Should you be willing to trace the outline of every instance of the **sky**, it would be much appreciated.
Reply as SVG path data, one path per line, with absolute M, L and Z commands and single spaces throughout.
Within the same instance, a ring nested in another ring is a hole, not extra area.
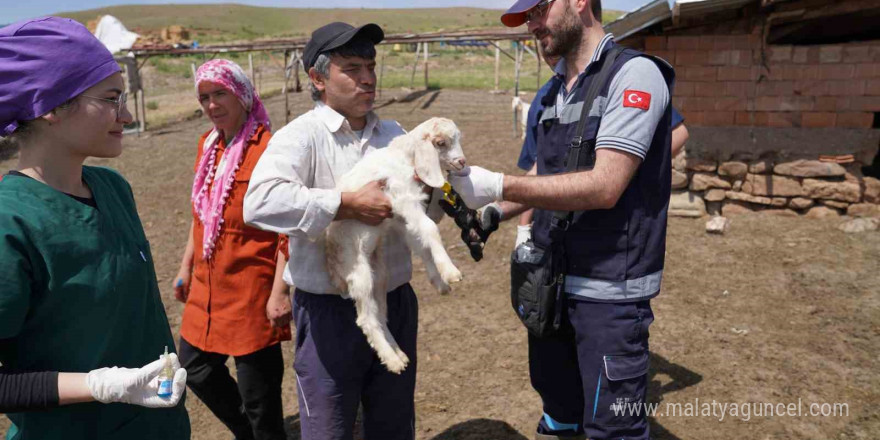
M 259 6 L 282 7 L 314 7 L 316 3 L 312 1 L 296 0 L 175 0 L 74 0 L 0 0 L 0 24 L 7 24 L 20 20 L 54 13 L 97 8 L 125 4 L 208 3 L 226 3 L 231 2 Z M 506 9 L 516 0 L 349 0 L 324 0 L 320 3 L 322 8 L 412 8 L 416 2 L 418 7 L 457 7 L 464 6 L 497 9 Z M 648 2 L 650 0 L 603 0 L 603 8 L 630 11 Z

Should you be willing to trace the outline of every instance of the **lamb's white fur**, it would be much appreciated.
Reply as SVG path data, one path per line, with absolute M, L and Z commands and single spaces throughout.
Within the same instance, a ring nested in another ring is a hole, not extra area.
M 336 189 L 346 192 L 356 191 L 364 185 L 375 180 L 386 179 L 385 191 L 391 202 L 394 218 L 383 221 L 379 226 L 371 226 L 355 220 L 333 221 L 326 231 L 326 258 L 331 280 L 337 288 L 346 292 L 356 303 L 357 323 L 381 361 L 391 371 L 398 374 L 404 370 L 409 360 L 393 338 L 387 326 L 386 278 L 387 274 L 381 243 L 385 235 L 391 233 L 404 234 L 410 249 L 424 261 L 431 284 L 442 293 L 450 292 L 450 284 L 460 281 L 462 276 L 445 251 L 437 226 L 426 214 L 423 204 L 427 197 L 415 176 L 430 187 L 439 188 L 445 183 L 444 170 L 461 169 L 466 164 L 460 145 L 460 132 L 451 120 L 433 117 L 405 135 L 395 138 L 388 147 L 372 152 L 367 155 L 337 182 Z

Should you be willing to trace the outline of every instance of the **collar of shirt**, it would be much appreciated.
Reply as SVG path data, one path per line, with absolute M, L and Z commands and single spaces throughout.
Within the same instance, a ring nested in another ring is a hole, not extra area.
M 331 133 L 336 133 L 344 127 L 353 132 L 346 118 L 331 107 L 320 101 L 316 103 L 315 111 L 315 115 L 321 122 L 325 124 L 328 129 Z M 367 121 L 363 131 L 363 139 L 368 139 L 374 130 L 380 130 L 379 117 L 371 110 L 366 117 Z
M 562 57 L 554 68 L 554 72 L 562 83 L 557 98 L 557 103 L 567 101 L 570 97 L 568 89 L 567 91 L 566 70 L 566 59 Z M 589 70 L 590 66 L 601 58 L 602 54 L 609 49 L 614 40 L 614 36 L 610 33 L 606 33 L 600 41 L 589 62 L 585 67 L 585 69 L 578 75 L 581 77 Z

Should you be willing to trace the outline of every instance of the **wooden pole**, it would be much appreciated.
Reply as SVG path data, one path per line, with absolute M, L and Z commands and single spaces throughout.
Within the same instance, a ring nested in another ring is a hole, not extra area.
M 139 91 L 135 91 L 133 94 L 134 100 L 135 118 L 138 124 L 138 133 L 140 133 L 142 127 L 141 126 L 141 119 L 139 101 Z
M 301 53 L 298 49 L 294 53 L 295 59 L 291 61 L 291 67 L 295 72 L 295 92 L 302 92 L 302 86 L 300 80 L 300 67 L 303 66 Z
M 495 83 L 494 81 L 495 86 L 494 90 L 497 92 L 499 90 L 500 70 L 500 48 L 496 44 L 495 49 Z
M 133 95 L 134 101 L 135 121 L 139 124 L 140 122 L 140 118 L 139 114 L 140 112 L 137 95 L 137 90 L 133 91 L 133 87 L 141 87 L 140 82 L 136 80 L 137 84 L 132 84 L 134 75 L 136 77 L 137 69 L 137 62 L 136 59 L 131 64 L 127 63 L 122 63 L 126 80 L 125 85 L 126 92 L 131 96 Z M 141 132 L 139 125 L 137 130 L 136 128 L 137 136 L 139 137 Z
M 191 63 L 191 67 L 192 77 L 194 82 L 194 86 L 196 86 L 196 82 L 197 70 L 196 65 L 195 63 Z
M 429 88 L 429 69 L 428 65 L 429 53 L 429 43 L 425 41 L 424 46 L 424 69 L 425 85 L 425 89 L 428 90 Z
M 143 130 L 142 118 L 141 113 L 139 102 L 139 90 L 135 90 L 133 94 L 134 99 L 135 119 L 138 125 L 137 131 L 138 137 Z
M 516 58 L 515 54 L 511 55 L 502 49 L 501 48 L 495 41 L 488 41 L 488 43 L 496 48 L 500 53 L 509 58 L 513 61 L 516 62 Z
M 285 50 L 283 55 L 284 63 L 284 80 L 282 89 L 282 93 L 284 97 L 284 119 L 286 125 L 289 121 L 289 107 L 288 84 L 290 75 L 290 71 L 291 67 L 288 61 L 289 51 Z
M 519 42 L 515 42 L 516 46 L 516 50 L 515 75 L 515 83 L 514 98 L 518 97 L 519 92 L 519 88 L 520 70 L 523 58 L 524 52 L 523 45 Z M 515 138 L 517 135 L 517 121 L 518 123 L 517 112 L 515 108 L 513 111 L 513 137 Z
M 524 52 L 521 42 L 515 42 L 516 46 L 516 50 L 515 75 L 515 88 L 514 95 L 518 97 L 519 87 L 520 72 L 523 59 Z
M 248 53 L 249 64 L 250 78 L 252 82 L 252 84 L 256 85 L 256 79 L 254 73 L 253 53 Z
M 537 58 L 537 63 L 536 86 L 536 90 L 540 89 L 542 84 L 541 81 L 541 69 L 543 62 L 543 51 L 540 45 L 540 42 L 535 38 L 535 43 Z
M 145 131 L 146 125 L 147 125 L 146 108 L 145 97 L 144 92 L 142 87 L 140 91 L 140 101 L 142 113 L 141 130 L 141 131 Z
M 414 84 L 414 78 L 416 71 L 419 59 L 420 50 L 421 48 L 421 44 L 417 44 L 417 48 L 415 56 L 415 60 L 412 69 L 410 88 L 411 89 L 413 88 Z
M 382 83 L 384 76 L 384 61 L 386 53 L 384 50 L 381 55 L 380 62 L 380 68 L 378 82 L 377 97 L 381 96 L 382 87 Z

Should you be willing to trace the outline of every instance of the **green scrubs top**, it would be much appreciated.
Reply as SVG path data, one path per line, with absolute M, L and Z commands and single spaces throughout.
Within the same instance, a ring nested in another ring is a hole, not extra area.
M 20 371 L 88 372 L 93 369 L 113 366 L 139 368 L 159 358 L 166 346 L 172 351 L 174 344 L 157 283 L 151 251 L 140 221 L 130 186 L 117 172 L 105 168 L 83 167 L 83 179 L 93 193 L 98 209 L 90 207 L 38 181 L 21 176 L 7 175 L 0 182 L 0 343 L 0 361 L 4 368 Z M 153 409 L 125 404 L 80 403 L 47 410 L 7 414 L 14 425 L 7 435 L 8 440 L 46 439 L 190 439 L 189 420 L 183 400 L 171 409 Z

